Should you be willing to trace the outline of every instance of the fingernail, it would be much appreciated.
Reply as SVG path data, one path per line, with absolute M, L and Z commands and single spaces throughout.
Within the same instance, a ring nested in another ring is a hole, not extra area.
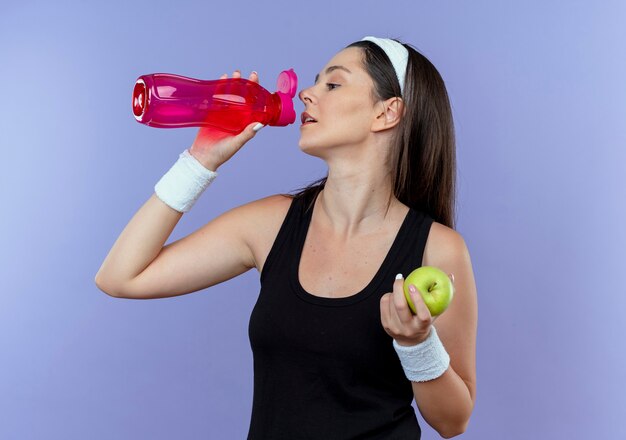
M 399 274 L 397 274 L 395 279 L 398 280 L 403 278 L 403 276 L 400 272 Z
M 412 284 L 410 284 L 409 287 L 410 292 L 412 293 L 416 293 L 416 287 Z
M 250 73 L 258 75 L 259 74 L 255 71 L 253 71 Z
M 455 279 L 454 274 L 451 274 L 452 283 L 453 282 L 454 282 Z
M 258 123 L 253 127 L 253 131 L 257 132 L 258 131 L 265 126 L 263 125 L 265 124 Z

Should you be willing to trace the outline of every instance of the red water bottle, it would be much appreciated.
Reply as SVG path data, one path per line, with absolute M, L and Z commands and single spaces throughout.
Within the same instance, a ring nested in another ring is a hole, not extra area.
M 280 73 L 277 83 L 277 91 L 273 94 L 255 82 L 242 78 L 230 78 L 215 80 L 200 80 L 173 74 L 159 73 L 139 76 L 134 86 L 132 103 L 133 113 L 137 121 L 152 127 L 165 128 L 177 128 L 203 126 L 211 126 L 223 131 L 237 134 L 254 121 L 271 126 L 284 126 L 294 123 L 296 117 L 293 101 L 297 88 L 297 77 L 292 68 Z

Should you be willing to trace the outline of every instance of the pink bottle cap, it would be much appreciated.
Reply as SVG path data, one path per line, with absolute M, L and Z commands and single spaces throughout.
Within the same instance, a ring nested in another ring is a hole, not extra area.
M 276 93 L 279 97 L 281 101 L 281 112 L 275 126 L 285 126 L 295 122 L 296 116 L 293 100 L 297 89 L 297 76 L 292 67 L 291 69 L 283 71 L 279 74 L 277 82 L 277 91 Z
M 283 71 L 279 74 L 277 82 L 277 91 L 288 94 L 293 98 L 295 96 L 297 88 L 297 76 L 292 67 L 291 69 Z

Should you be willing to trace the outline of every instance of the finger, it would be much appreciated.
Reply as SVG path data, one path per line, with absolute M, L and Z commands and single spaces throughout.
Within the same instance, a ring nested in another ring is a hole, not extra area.
M 394 292 L 390 293 L 390 297 L 387 311 L 390 325 L 393 329 L 397 329 L 396 333 L 400 332 L 403 328 L 412 324 L 409 322 L 405 322 L 401 319 L 396 305 L 393 300 L 394 296 Z
M 415 286 L 411 285 L 409 287 L 409 292 L 415 306 L 417 319 L 423 323 L 431 323 L 432 317 L 429 310 L 424 301 L 418 289 Z M 414 291 L 411 290 L 414 288 Z
M 393 305 L 395 309 L 395 313 L 400 323 L 407 325 L 413 320 L 413 316 L 404 293 L 403 287 L 404 279 L 401 274 L 398 274 L 398 278 L 394 281 L 392 297 Z
M 228 76 L 226 73 L 224 74 L 219 78 L 222 79 L 226 79 Z
M 258 73 L 256 71 L 252 71 L 249 77 L 249 80 L 256 82 L 258 82 Z
M 254 122 L 245 127 L 244 130 L 240 133 L 239 137 L 240 135 L 243 139 L 245 143 L 246 142 L 256 135 L 256 134 L 260 129 L 264 127 L 264 125 L 258 122 Z
M 235 70 L 233 74 L 233 78 L 239 78 L 241 77 L 241 73 L 239 69 Z
M 390 320 L 389 319 L 389 293 L 385 293 L 381 298 L 380 303 L 380 314 L 381 322 L 383 326 L 386 330 L 389 329 Z

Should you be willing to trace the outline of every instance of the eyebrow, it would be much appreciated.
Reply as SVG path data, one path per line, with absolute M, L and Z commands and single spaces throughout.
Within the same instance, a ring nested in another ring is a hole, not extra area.
M 328 67 L 325 72 L 327 74 L 328 74 L 335 70 L 340 69 L 338 70 L 343 70 L 349 73 L 353 73 L 350 70 L 343 66 L 339 65 L 335 65 Z M 319 78 L 319 74 L 315 76 L 315 82 L 316 84 Z

